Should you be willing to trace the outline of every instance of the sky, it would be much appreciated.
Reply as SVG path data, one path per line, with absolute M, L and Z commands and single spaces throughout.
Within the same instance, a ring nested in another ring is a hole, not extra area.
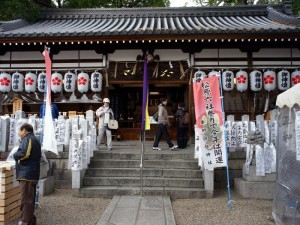
M 196 4 L 191 0 L 170 0 L 170 4 L 171 2 L 170 6 L 173 7 L 178 7 L 185 6 L 185 3 L 187 3 L 186 7 L 187 6 L 196 6 Z

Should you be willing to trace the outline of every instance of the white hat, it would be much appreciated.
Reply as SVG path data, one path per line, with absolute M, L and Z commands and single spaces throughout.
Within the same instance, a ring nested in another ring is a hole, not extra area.
M 106 103 L 110 103 L 110 102 L 109 98 L 104 98 L 103 101 L 103 103 L 108 102 Z

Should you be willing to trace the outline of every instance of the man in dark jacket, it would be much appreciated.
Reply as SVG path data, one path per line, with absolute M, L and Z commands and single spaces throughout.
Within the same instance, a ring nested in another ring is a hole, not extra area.
M 16 161 L 16 178 L 19 182 L 21 191 L 21 220 L 18 225 L 36 225 L 36 218 L 34 215 L 36 189 L 36 187 L 40 174 L 41 145 L 38 139 L 34 136 L 33 131 L 33 127 L 29 124 L 25 123 L 20 127 L 19 132 L 19 137 L 21 138 L 21 142 L 18 150 L 13 156 Z
M 178 109 L 175 114 L 175 118 L 177 122 L 177 141 L 178 147 L 179 149 L 183 149 L 187 147 L 188 139 L 188 124 L 185 124 L 183 120 L 184 117 L 187 112 L 183 103 L 179 103 L 178 105 Z

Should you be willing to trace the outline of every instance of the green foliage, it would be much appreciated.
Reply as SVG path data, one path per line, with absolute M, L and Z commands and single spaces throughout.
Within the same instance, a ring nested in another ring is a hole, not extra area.
M 300 15 L 300 1 L 298 0 L 293 0 L 293 5 L 292 6 L 294 15 Z
M 101 8 L 99 7 L 108 8 L 124 8 L 143 7 L 167 7 L 171 4 L 169 0 L 109 0 L 111 1 L 103 0 L 54 0 L 54 1 L 58 7 L 71 8 Z
M 24 19 L 29 21 L 33 21 L 39 19 L 40 17 L 40 6 L 32 1 L 30 0 L 1 0 L 0 15 L 0 21 L 5 21 L 17 19 Z

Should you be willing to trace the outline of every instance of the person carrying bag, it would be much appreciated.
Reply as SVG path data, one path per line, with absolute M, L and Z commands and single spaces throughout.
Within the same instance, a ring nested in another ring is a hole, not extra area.
M 99 122 L 98 127 L 99 133 L 98 133 L 100 141 L 100 143 L 101 143 L 104 133 L 105 132 L 106 132 L 107 142 L 107 147 L 108 151 L 111 151 L 112 147 L 112 138 L 111 129 L 109 129 L 108 125 L 110 121 L 110 120 L 114 118 L 114 114 L 111 108 L 109 107 L 110 101 L 108 98 L 104 98 L 103 100 L 103 104 L 105 104 L 98 109 L 97 108 L 96 114 L 99 118 Z

